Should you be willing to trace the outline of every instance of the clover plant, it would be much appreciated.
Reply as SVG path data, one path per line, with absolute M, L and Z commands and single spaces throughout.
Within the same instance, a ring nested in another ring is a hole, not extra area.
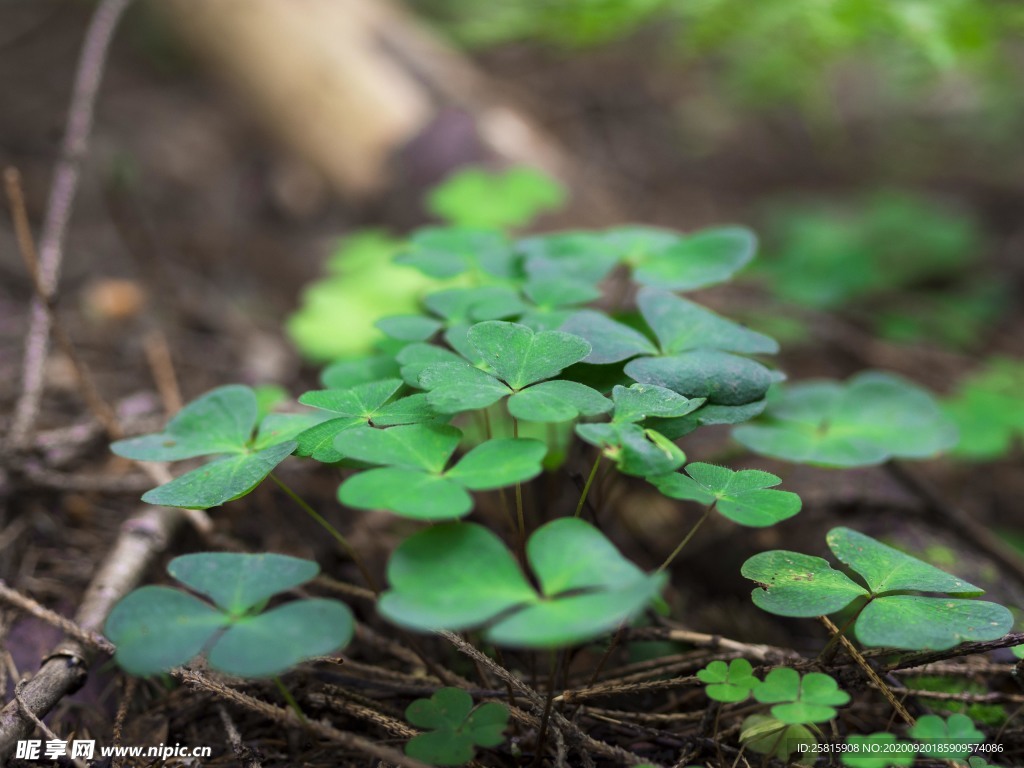
M 252 389 L 238 385 L 229 385 L 214 390 L 189 404 L 171 419 L 163 432 L 117 441 L 110 448 L 118 455 L 142 461 L 175 461 L 206 456 L 217 456 L 215 460 L 146 493 L 142 499 L 148 503 L 185 508 L 206 509 L 240 497 L 250 492 L 282 461 L 296 449 L 295 435 L 309 427 L 316 419 L 303 415 L 269 414 L 259 421 L 257 398 Z
M 909 735 L 921 744 L 921 754 L 939 759 L 954 760 L 961 760 L 967 757 L 971 750 L 969 745 L 980 744 L 984 741 L 984 734 L 976 728 L 972 720 L 965 715 L 955 714 L 946 719 L 936 715 L 925 715 L 919 718 L 914 726 L 909 729 Z
M 276 554 L 208 553 L 179 556 L 168 563 L 167 572 L 184 586 L 210 601 L 181 590 L 162 586 L 145 586 L 130 593 L 115 606 L 106 622 L 105 633 L 117 647 L 115 659 L 129 673 L 148 676 L 180 666 L 203 652 L 212 668 L 242 677 L 263 677 L 277 675 L 302 660 L 334 651 L 348 644 L 354 629 L 352 613 L 339 601 L 316 598 L 297 600 L 266 610 L 268 599 L 310 581 L 320 570 L 315 562 Z
M 496 644 L 534 648 L 557 647 L 583 642 L 612 629 L 641 612 L 657 595 L 666 582 L 663 574 L 648 575 L 624 558 L 602 533 L 581 519 L 565 518 L 547 523 L 530 536 L 525 555 L 540 589 L 533 585 L 516 561 L 516 557 L 494 533 L 475 523 L 435 525 L 408 538 L 396 549 L 388 565 L 389 590 L 380 597 L 379 611 L 398 625 L 420 630 L 484 628 L 484 635 Z
M 753 673 L 753 668 L 749 661 L 741 658 L 734 659 L 727 664 L 723 661 L 718 660 L 710 662 L 704 669 L 697 671 L 697 677 L 706 684 L 705 692 L 710 699 L 725 703 L 735 703 L 747 700 L 755 689 L 761 682 Z
M 854 629 L 857 639 L 866 646 L 942 650 L 964 642 L 996 639 L 1010 631 L 1013 615 L 1002 605 L 970 598 L 984 593 L 980 588 L 853 530 L 840 527 L 828 532 L 827 542 L 834 555 L 858 576 L 857 581 L 821 558 L 783 550 L 764 552 L 745 561 L 741 574 L 759 584 L 752 594 L 754 603 L 768 612 L 791 617 L 810 617 L 836 613 L 854 604 L 858 615 Z
M 835 680 L 827 674 L 814 672 L 801 675 L 796 670 L 786 667 L 779 667 L 770 671 L 762 682 L 753 689 L 754 698 L 759 702 L 772 704 L 771 715 L 781 722 L 793 725 L 804 725 L 826 722 L 837 716 L 836 707 L 850 702 L 850 696 L 839 689 Z
M 594 642 L 638 619 L 660 599 L 673 560 L 713 511 L 742 526 L 767 527 L 797 515 L 802 503 L 775 474 L 687 460 L 679 441 L 705 427 L 761 420 L 733 429 L 735 439 L 758 453 L 808 464 L 852 466 L 933 455 L 953 444 L 955 432 L 927 392 L 902 379 L 877 371 L 840 382 L 787 383 L 768 360 L 779 348 L 774 340 L 676 294 L 728 280 L 752 258 L 756 239 L 741 227 L 721 227 L 685 234 L 644 226 L 517 236 L 509 230 L 556 201 L 557 194 L 527 176 L 455 178 L 430 204 L 451 224 L 420 229 L 394 247 L 401 270 L 423 273 L 416 298 L 392 316 L 375 317 L 376 340 L 364 356 L 336 360 L 321 373 L 321 385 L 274 413 L 245 385 L 222 386 L 188 404 L 161 432 L 115 442 L 114 452 L 137 460 L 174 461 L 211 457 L 211 461 L 144 495 L 149 503 L 206 509 L 240 498 L 268 477 L 330 532 L 360 570 L 382 618 L 407 630 L 467 632 L 473 641 L 521 649 L 565 649 Z M 281 556 L 214 553 L 179 557 L 168 567 L 172 576 L 210 601 L 164 586 L 143 587 L 118 605 L 106 626 L 122 666 L 136 674 L 153 674 L 205 653 L 212 667 L 245 677 L 275 675 L 295 662 L 344 646 L 352 632 L 352 616 L 342 604 L 314 598 L 263 610 L 270 597 L 312 579 L 317 565 Z M 934 650 L 1001 636 L 1012 624 L 1006 608 L 974 599 L 982 590 L 855 531 L 836 527 L 827 542 L 849 573 L 815 557 L 787 551 L 763 552 L 744 563 L 742 574 L 758 583 L 754 604 L 780 615 L 810 617 L 853 609 L 852 633 L 865 645 Z M 821 736 L 816 724 L 830 721 L 849 698 L 827 674 L 778 668 L 759 681 L 747 661 L 713 662 L 697 674 L 714 700 L 739 703 L 752 695 L 769 710 L 744 720 L 740 741 L 751 751 L 784 759 Z M 704 505 L 704 515 L 653 573 L 628 559 L 605 533 L 607 493 L 587 508 L 589 490 L 612 482 L 616 473 L 642 479 L 668 499 Z M 477 748 L 500 744 L 508 712 L 497 705 L 474 706 L 466 692 L 447 688 L 409 707 L 408 720 L 430 731 L 409 741 L 409 755 L 444 766 L 472 760 Z M 401 516 L 382 587 L 355 547 L 273 471 L 291 453 L 337 478 L 346 527 L 365 510 Z M 617 280 L 636 283 L 638 291 L 616 290 L 619 304 L 604 298 L 606 283 Z M 579 494 L 553 491 L 590 467 Z M 494 179 L 496 200 L 478 199 L 481 180 Z M 509 531 L 487 526 L 500 511 L 508 512 Z
M 484 703 L 474 708 L 472 697 L 463 689 L 447 687 L 439 690 L 428 699 L 417 699 L 406 709 L 405 716 L 410 724 L 430 730 L 411 739 L 405 745 L 405 752 L 409 756 L 437 766 L 462 765 L 475 757 L 477 747 L 493 747 L 502 743 L 509 716 L 508 708 L 496 702 Z
M 893 458 L 927 458 L 952 447 L 957 441 L 956 429 L 942 414 L 936 401 L 924 390 L 899 377 L 887 373 L 869 372 L 854 377 L 844 384 L 828 381 L 816 381 L 787 386 L 769 407 L 760 423 L 740 426 L 733 430 L 733 437 L 754 452 L 790 461 L 832 467 L 852 467 L 878 464 Z

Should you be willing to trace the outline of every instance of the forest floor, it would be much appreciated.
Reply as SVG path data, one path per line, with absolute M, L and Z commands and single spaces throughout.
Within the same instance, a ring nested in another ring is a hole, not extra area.
M 316 173 L 274 145 L 240 106 L 187 63 L 153 48 L 137 27 L 116 40 L 97 108 L 96 127 L 68 235 L 57 310 L 101 392 L 133 434 L 160 427 L 168 404 L 167 367 L 154 361 L 165 347 L 184 402 L 224 383 L 279 383 L 294 395 L 315 387 L 317 370 L 302 362 L 281 329 L 339 236 L 362 227 L 406 228 L 424 219 L 415 201 L 432 178 L 389 199 L 353 204 L 333 199 Z M 892 369 L 944 394 L 977 359 L 995 353 L 1024 356 L 1024 308 L 1021 303 L 1024 187 L 982 149 L 949 155 L 950 163 L 889 163 L 900 151 L 871 120 L 844 127 L 844 152 L 813 143 L 799 117 L 767 112 L 715 122 L 723 110 L 679 69 L 653 70 L 627 46 L 552 62 L 553 54 L 515 47 L 481 57 L 483 70 L 507 87 L 584 164 L 598 164 L 615 184 L 616 218 L 597 225 L 636 221 L 688 229 L 714 222 L 757 223 L 760 205 L 780 194 L 834 194 L 901 183 L 954 199 L 971 210 L 987 231 L 990 266 L 1016 287 L 1015 302 L 983 348 L 965 354 L 926 344 L 907 348 L 876 340 L 855 318 L 840 318 L 814 340 L 779 357 L 790 379 L 848 375 L 865 368 Z M 686 630 L 766 645 L 765 660 L 818 650 L 828 635 L 813 622 L 779 621 L 753 608 L 738 566 L 751 554 L 773 547 L 820 553 L 826 529 L 851 523 L 867 533 L 895 533 L 916 552 L 939 546 L 954 551 L 958 575 L 987 587 L 992 600 L 1023 606 L 1024 584 L 1000 572 L 948 519 L 881 469 L 832 472 L 739 458 L 780 475 L 805 501 L 800 519 L 736 540 L 728 524 L 710 524 L 674 570 L 670 603 Z M 70 616 L 151 479 L 107 451 L 107 440 L 81 398 L 79 381 L 59 351 L 47 363 L 43 407 L 30 455 L 0 470 L 0 580 L 64 616 Z M 83 689 L 61 701 L 46 722 L 55 733 L 125 744 L 175 743 L 213 746 L 213 760 L 166 765 L 371 765 L 365 753 L 238 703 L 226 706 L 215 688 L 130 681 L 109 662 L 95 665 Z M 310 715 L 399 750 L 409 731 L 401 713 L 410 700 L 440 685 L 418 654 L 422 653 L 482 695 L 507 695 L 490 670 L 475 668 L 444 640 L 399 638 L 359 595 L 350 600 L 363 628 L 339 665 L 307 664 L 288 678 Z M 31 221 L 41 221 L 88 9 L 65 3 L 39 3 L 30 12 L 17 3 L 0 8 L 0 165 L 21 170 Z M 595 698 L 578 721 L 588 736 L 669 765 L 708 741 L 710 711 L 699 688 L 655 688 Z M 332 578 L 359 585 L 357 571 L 279 490 L 265 486 L 244 500 L 213 512 L 213 532 L 186 531 L 169 546 L 166 557 L 210 547 L 283 552 L 316 559 Z M 1024 478 L 1018 457 L 980 466 L 934 461 L 914 467 L 947 504 L 982 526 L 1024 532 Z M 647 497 L 639 484 L 596 490 L 595 502 L 627 555 L 646 568 L 665 558 L 665 545 L 693 522 Z M 6 432 L 20 389 L 23 344 L 32 289 L 6 216 L 0 224 L 0 431 Z M 342 513 L 335 500 L 336 480 L 329 469 L 285 466 L 283 477 L 347 535 L 379 573 L 399 533 L 384 515 Z M 0 690 L 10 702 L 18 677 L 33 673 L 62 637 L 58 626 L 0 605 Z M 615 653 L 598 679 L 616 685 L 689 674 L 724 653 L 697 646 L 652 666 L 625 652 Z M 985 664 L 1012 658 L 1001 650 L 978 670 L 998 701 L 1014 709 L 1021 692 L 1008 678 L 985 676 Z M 581 652 L 558 683 L 568 689 L 587 688 L 596 655 Z M 733 287 L 707 295 L 709 305 L 726 309 L 761 300 L 754 287 Z M 712 430 L 684 446 L 692 459 L 728 451 L 724 434 Z M 288 717 L 272 684 L 247 683 L 237 691 L 275 704 L 277 717 Z M 527 656 L 503 660 L 542 690 L 546 684 Z M 1024 761 L 1024 724 L 1017 718 L 1001 736 Z M 681 132 L 673 103 L 708 112 Z M 569 747 L 612 765 L 618 757 L 574 739 Z M 512 736 L 530 750 L 535 721 L 516 722 Z M 632 638 L 666 641 L 665 627 Z M 232 749 L 232 727 L 247 747 Z M 159 580 L 166 558 L 147 577 Z M 573 226 L 553 216 L 546 226 Z M 731 764 L 735 750 L 716 757 Z

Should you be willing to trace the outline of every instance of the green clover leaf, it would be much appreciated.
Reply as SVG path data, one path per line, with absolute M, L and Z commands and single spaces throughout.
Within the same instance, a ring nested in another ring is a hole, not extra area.
M 215 389 L 187 405 L 169 421 L 163 432 L 117 441 L 111 445 L 111 450 L 118 455 L 141 461 L 171 461 L 214 455 L 222 457 L 145 493 L 141 499 L 151 504 L 198 509 L 206 509 L 243 496 L 252 491 L 282 461 L 296 449 L 297 443 L 289 439 L 312 423 L 308 415 L 269 414 L 254 436 L 259 416 L 257 397 L 251 388 L 239 385 L 230 385 Z
M 836 717 L 837 713 L 835 707 L 844 705 L 850 701 L 850 696 L 839 689 L 835 680 L 827 674 L 812 672 L 801 676 L 796 670 L 786 667 L 772 669 L 762 682 L 752 690 L 758 702 L 774 704 L 770 714 L 781 722 L 793 725 L 803 725 L 825 722 Z
M 467 453 L 450 469 L 446 468 L 462 437 L 460 430 L 444 425 L 408 425 L 382 429 L 363 427 L 345 430 L 337 436 L 334 447 L 343 456 L 380 467 L 363 471 L 346 479 L 339 488 L 339 500 L 348 506 L 365 509 L 384 509 L 410 518 L 436 520 L 461 517 L 472 509 L 473 501 L 468 491 L 496 489 L 531 479 L 541 472 L 546 446 L 539 441 L 528 439 L 497 439 L 480 444 Z
M 745 701 L 760 683 L 761 681 L 753 675 L 752 665 L 745 659 L 734 659 L 728 665 L 723 661 L 718 660 L 710 662 L 707 667 L 697 672 L 696 677 L 706 684 L 705 692 L 710 699 L 725 703 L 735 703 Z
M 859 600 L 866 603 L 859 612 L 854 631 L 863 645 L 918 650 L 945 650 L 962 642 L 992 640 L 1001 637 L 1012 627 L 1013 617 L 1005 607 L 994 603 L 962 598 L 967 595 L 979 595 L 984 592 L 973 585 L 860 533 L 843 527 L 828 532 L 827 541 L 835 556 L 859 575 L 868 586 L 863 586 L 829 565 L 824 559 L 787 551 L 765 552 L 748 559 L 741 569 L 742 574 L 761 585 L 751 593 L 754 603 L 768 612 L 790 617 L 809 617 L 834 613 Z M 948 596 L 906 594 L 912 592 L 943 593 Z
M 794 493 L 770 489 L 782 480 L 773 474 L 756 470 L 735 471 L 706 463 L 691 463 L 685 467 L 686 475 L 675 473 L 647 478 L 665 495 L 671 498 L 694 501 L 707 505 L 713 504 L 720 514 L 739 524 L 752 527 L 770 526 L 796 515 L 801 507 L 801 499 Z
M 914 726 L 907 732 L 911 737 L 922 744 L 921 754 L 939 759 L 956 760 L 965 759 L 971 751 L 968 745 L 979 744 L 984 741 L 984 734 L 976 728 L 973 722 L 968 716 L 961 714 L 952 714 L 947 720 L 937 715 L 925 715 L 919 718 Z M 962 745 L 963 749 L 957 749 L 957 745 Z
M 864 466 L 882 463 L 892 458 L 926 458 L 951 447 L 956 441 L 956 430 L 943 415 L 934 399 L 924 390 L 899 377 L 884 373 L 868 372 L 854 377 L 844 384 L 822 381 L 789 386 L 784 389 L 781 398 L 770 404 L 763 423 L 741 426 L 733 431 L 734 438 L 757 453 L 790 461 L 836 467 Z
M 452 174 L 428 194 L 427 206 L 430 211 L 457 226 L 491 229 L 509 229 L 524 226 L 541 213 L 562 206 L 566 197 L 566 190 L 562 185 L 548 176 L 532 168 L 518 167 L 499 172 L 474 167 L 464 169 Z
M 840 754 L 842 764 L 851 768 L 908 768 L 913 765 L 915 758 L 913 751 L 902 751 L 897 747 L 907 743 L 898 740 L 894 734 L 887 732 L 879 732 L 865 736 L 853 735 L 847 736 L 847 744 L 852 745 L 854 749 Z
M 390 378 L 345 388 L 310 391 L 298 397 L 300 403 L 314 407 L 332 414 L 294 437 L 298 445 L 296 455 L 311 457 L 324 463 L 336 463 L 346 457 L 334 447 L 334 440 L 341 432 L 359 426 L 371 425 L 380 427 L 438 421 L 438 414 L 431 409 L 424 394 L 420 393 L 396 399 L 392 399 L 403 387 L 402 380 Z
M 646 575 L 624 558 L 602 533 L 581 520 L 566 517 L 544 525 L 531 536 L 527 545 L 527 559 L 540 586 L 539 592 L 529 582 L 509 550 L 492 532 L 476 524 L 454 523 L 438 525 L 413 535 L 397 548 L 388 564 L 389 590 L 383 594 L 378 607 L 383 616 L 398 625 L 422 631 L 442 629 L 461 630 L 484 626 L 487 639 L 502 646 L 533 648 L 557 647 L 583 642 L 610 631 L 639 613 L 658 593 L 666 580 L 663 574 Z
M 670 240 L 657 230 L 644 230 L 634 227 L 611 231 L 606 236 L 619 245 L 628 247 L 627 263 L 633 268 L 633 277 L 639 284 L 675 291 L 688 291 L 706 287 L 726 281 L 753 259 L 757 243 L 753 233 L 742 227 L 731 226 L 706 229 Z
M 683 416 L 694 411 L 704 404 L 704 400 L 700 398 L 687 398 L 663 387 L 636 383 L 627 388 L 619 385 L 614 386 L 612 396 L 614 407 L 612 422 L 631 423 L 644 421 L 649 418 L 674 418 Z
M 504 705 L 493 702 L 485 703 L 474 709 L 471 695 L 460 688 L 441 688 L 428 699 L 419 699 L 410 704 L 405 713 L 407 722 L 430 731 L 414 737 L 406 744 L 405 751 L 407 755 L 431 764 L 441 766 L 460 765 L 474 759 L 477 747 L 492 747 L 502 744 L 509 717 L 508 709 Z
M 453 278 L 466 272 L 500 278 L 509 278 L 515 275 L 517 257 L 506 237 L 494 230 L 451 227 L 443 228 L 422 228 L 414 233 L 394 261 L 397 264 L 412 266 L 427 276 L 439 279 Z
M 818 742 L 812 730 L 804 725 L 787 724 L 770 715 L 757 714 L 746 717 L 741 725 L 740 742 L 748 749 L 756 753 L 775 757 L 786 762 L 791 755 L 799 751 L 801 744 L 813 748 Z
M 420 348 L 410 363 L 421 387 L 428 390 L 428 400 L 435 409 L 446 414 L 486 407 L 508 396 L 509 413 L 526 421 L 551 422 L 569 421 L 580 416 L 593 416 L 610 410 L 612 404 L 598 392 L 574 381 L 547 381 L 587 355 L 590 345 L 578 337 L 558 331 L 534 331 L 524 325 L 500 321 L 485 321 L 469 327 L 464 340 L 470 348 L 464 352 L 466 357 L 477 358 L 486 371 L 463 360 L 450 362 L 450 357 Z M 457 349 L 464 346 L 455 333 L 446 337 Z M 441 362 L 422 362 L 429 356 L 440 358 Z M 404 359 L 411 360 L 413 353 L 407 353 Z
M 642 477 L 672 472 L 685 462 L 685 454 L 672 442 L 656 431 L 634 423 L 613 422 L 600 424 L 578 424 L 575 429 L 577 435 L 585 441 L 601 449 L 604 455 L 615 463 L 618 470 L 625 474 Z
M 129 673 L 149 676 L 183 664 L 204 651 L 211 667 L 230 674 L 246 677 L 274 676 L 305 659 L 331 652 L 349 643 L 355 625 L 349 608 L 337 601 L 322 599 L 299 600 L 259 613 L 269 598 L 315 578 L 320 568 L 313 562 L 276 554 L 202 553 L 175 558 L 168 566 L 168 572 L 186 586 L 213 600 L 213 605 L 180 590 L 161 586 L 146 586 L 132 592 L 115 606 L 106 622 L 105 633 L 117 647 L 115 659 Z

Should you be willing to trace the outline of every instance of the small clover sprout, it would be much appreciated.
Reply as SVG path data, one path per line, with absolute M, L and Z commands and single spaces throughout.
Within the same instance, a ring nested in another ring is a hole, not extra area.
M 955 427 L 943 415 L 936 402 L 929 393 L 899 377 L 887 373 L 869 372 L 854 377 L 844 384 L 826 381 L 809 382 L 786 387 L 778 400 L 770 404 L 762 423 L 744 425 L 732 431 L 734 438 L 757 453 L 789 461 L 833 467 L 852 467 L 878 464 L 893 458 L 926 458 L 952 447 L 957 439 Z
M 968 716 L 961 714 L 952 714 L 947 720 L 937 715 L 923 715 L 907 733 L 921 744 L 921 754 L 939 759 L 954 760 L 961 760 L 967 757 L 971 751 L 969 745 L 980 744 L 984 741 L 984 734 L 976 728 L 973 722 Z
M 889 732 L 878 732 L 866 736 L 852 735 L 847 737 L 847 743 L 852 748 L 839 754 L 841 763 L 849 768 L 907 768 L 913 765 L 916 753 L 906 748 L 909 743 L 898 740 L 895 735 Z
M 145 586 L 127 595 L 113 609 L 105 625 L 106 636 L 118 647 L 114 658 L 128 673 L 149 676 L 178 666 L 204 652 L 212 668 L 241 677 L 263 677 L 277 675 L 302 660 L 334 651 L 349 643 L 355 625 L 350 610 L 340 602 L 324 599 L 302 599 L 263 612 L 269 598 L 313 579 L 320 570 L 315 562 L 274 554 L 202 553 L 177 557 L 168 564 L 168 573 L 188 588 L 210 599 L 212 604 L 180 590 L 162 586 Z
M 118 455 L 142 461 L 174 461 L 204 456 L 219 456 L 215 460 L 144 494 L 142 499 L 151 504 L 198 509 L 206 509 L 243 496 L 260 484 L 275 467 L 296 449 L 295 436 L 317 422 L 319 417 L 302 414 L 270 414 L 264 418 L 255 434 L 259 413 L 257 398 L 252 389 L 239 385 L 229 385 L 213 390 L 189 404 L 170 420 L 163 432 L 118 441 L 112 444 L 111 450 Z
M 472 449 L 450 468 L 446 468 L 462 437 L 460 430 L 447 425 L 409 425 L 382 429 L 363 427 L 341 431 L 333 446 L 343 456 L 377 466 L 349 477 L 339 488 L 339 498 L 345 505 L 365 509 L 385 509 L 410 518 L 437 520 L 461 517 L 473 508 L 473 500 L 468 491 L 492 490 L 528 480 L 540 474 L 547 449 L 542 442 L 530 439 L 498 439 L 486 441 Z
M 659 593 L 666 580 L 663 574 L 647 575 L 623 557 L 601 532 L 581 520 L 565 517 L 542 526 L 529 538 L 526 557 L 540 586 L 539 592 L 521 571 L 515 557 L 494 533 L 476 524 L 452 523 L 435 526 L 407 538 L 392 555 L 387 572 L 391 588 L 379 600 L 379 611 L 395 624 L 422 631 L 467 629 L 484 626 L 487 640 L 503 646 L 538 648 L 558 647 L 588 641 L 624 623 L 644 609 Z
M 471 695 L 460 688 L 441 688 L 428 699 L 419 699 L 410 704 L 405 713 L 407 722 L 429 731 L 411 738 L 404 749 L 407 755 L 430 764 L 440 766 L 452 766 L 464 764 L 475 758 L 476 747 L 493 747 L 502 744 L 509 717 L 508 709 L 504 705 L 492 702 L 482 704 L 474 709 Z
M 835 680 L 827 674 L 812 672 L 801 676 L 796 670 L 786 667 L 772 669 L 762 682 L 753 689 L 755 699 L 762 703 L 775 704 L 771 708 L 772 716 L 781 722 L 792 725 L 805 725 L 826 722 L 836 717 L 837 713 L 835 707 L 847 704 L 851 696 L 839 689 Z
M 706 463 L 691 463 L 685 467 L 686 476 L 680 473 L 654 476 L 647 478 L 665 495 L 671 498 L 696 501 L 713 507 L 722 515 L 739 524 L 754 527 L 770 526 L 796 515 L 801 507 L 801 500 L 795 493 L 770 489 L 782 481 L 777 476 L 758 470 L 735 471 Z
M 749 661 L 741 658 L 732 660 L 728 665 L 722 660 L 711 661 L 706 668 L 698 671 L 696 677 L 706 684 L 705 692 L 710 699 L 725 703 L 735 703 L 745 701 L 757 687 L 761 681 L 753 675 L 753 668 Z
M 860 603 L 855 629 L 856 638 L 866 646 L 940 650 L 951 648 L 962 642 L 992 640 L 1003 636 L 1012 627 L 1013 617 L 1005 607 L 994 603 L 962 598 L 983 594 L 979 588 L 869 537 L 846 528 L 836 528 L 828 533 L 827 542 L 835 556 L 859 575 L 867 586 L 863 586 L 821 558 L 780 550 L 762 553 L 746 560 L 741 574 L 761 585 L 752 592 L 753 602 L 768 612 L 791 617 L 810 617 L 838 612 L 856 601 Z M 949 595 L 945 597 L 915 594 L 919 592 Z
M 741 725 L 740 742 L 746 748 L 756 753 L 768 756 L 773 756 L 786 762 L 791 755 L 801 751 L 801 745 L 807 745 L 806 754 L 813 754 L 813 749 L 818 743 L 814 730 L 809 726 L 786 723 L 770 715 L 757 714 L 746 717 Z

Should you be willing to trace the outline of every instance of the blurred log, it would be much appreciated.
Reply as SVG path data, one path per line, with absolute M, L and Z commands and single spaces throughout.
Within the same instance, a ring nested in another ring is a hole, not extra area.
M 350 197 L 378 193 L 393 180 L 393 158 L 454 109 L 470 115 L 476 138 L 485 154 L 500 160 L 534 166 L 566 181 L 570 167 L 562 150 L 504 98 L 468 60 L 439 41 L 406 10 L 391 0 L 162 0 L 154 5 L 233 88 L 242 94 L 269 127 L 298 154 L 322 172 L 339 193 Z

